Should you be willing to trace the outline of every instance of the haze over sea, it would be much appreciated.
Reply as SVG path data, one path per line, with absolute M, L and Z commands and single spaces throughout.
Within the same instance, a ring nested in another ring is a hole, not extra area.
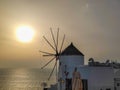
M 54 75 L 52 76 L 50 81 L 47 81 L 49 74 L 49 72 L 52 70 L 48 69 L 41 70 L 38 68 L 32 68 L 26 69 L 20 68 L 16 68 L 12 69 L 9 68 L 5 69 L 0 69 L 0 90 L 42 90 L 41 83 L 44 81 L 46 81 L 48 85 L 49 86 L 52 82 L 52 84 L 55 83 L 55 77 Z

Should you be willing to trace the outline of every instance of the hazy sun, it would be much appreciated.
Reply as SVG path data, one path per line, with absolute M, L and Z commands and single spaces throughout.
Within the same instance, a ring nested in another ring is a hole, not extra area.
M 34 36 L 34 31 L 31 27 L 25 26 L 21 26 L 17 28 L 16 32 L 16 36 L 19 41 L 26 43 L 32 41 L 32 40 Z

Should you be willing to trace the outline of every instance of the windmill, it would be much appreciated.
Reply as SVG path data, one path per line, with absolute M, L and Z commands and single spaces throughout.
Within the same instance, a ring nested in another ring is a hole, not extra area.
M 62 41 L 59 49 L 59 44 L 58 46 L 59 42 L 59 28 L 57 29 L 57 33 L 55 34 L 57 34 L 55 38 L 55 35 L 53 33 L 52 28 L 50 28 L 51 35 L 53 42 L 53 44 L 51 44 L 51 43 L 44 35 L 43 37 L 44 39 L 47 43 L 54 51 L 56 53 L 47 52 L 39 50 L 39 52 L 43 53 L 44 55 L 43 54 L 44 57 L 48 56 L 46 57 L 50 56 L 54 57 L 48 61 L 50 62 L 48 62 L 43 66 L 40 68 L 43 69 L 49 64 L 53 61 L 55 60 L 55 63 L 51 72 L 48 78 L 49 81 L 56 67 L 56 81 L 57 79 L 57 62 L 59 59 L 59 55 L 60 57 L 63 46 L 65 38 L 65 35 L 63 36 Z

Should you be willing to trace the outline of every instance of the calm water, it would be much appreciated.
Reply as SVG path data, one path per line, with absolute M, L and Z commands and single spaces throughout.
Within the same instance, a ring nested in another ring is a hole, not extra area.
M 47 70 L 45 69 L 41 71 L 40 69 L 0 69 L 0 90 L 42 90 L 41 83 L 41 82 L 46 81 L 47 81 L 48 85 L 51 83 L 55 83 L 55 78 L 54 76 L 50 79 L 53 80 L 48 82 L 47 80 L 49 73 L 47 73 L 51 70 Z

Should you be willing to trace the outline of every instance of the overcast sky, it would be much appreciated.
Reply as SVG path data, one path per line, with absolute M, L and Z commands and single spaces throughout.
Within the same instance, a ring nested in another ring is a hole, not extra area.
M 64 48 L 72 42 L 73 42 L 76 47 L 85 55 L 85 60 L 87 64 L 88 59 L 92 57 L 96 60 L 103 62 L 108 59 L 112 60 L 116 60 L 120 61 L 120 27 L 120 1 L 118 0 L 0 0 L 0 67 L 39 67 L 47 61 L 38 51 L 41 50 L 48 51 L 52 51 L 50 47 L 44 42 L 43 35 L 45 35 L 51 42 L 50 36 L 50 32 L 49 28 L 51 27 L 53 28 L 53 32 L 57 32 L 56 31 L 59 26 L 60 30 L 60 41 L 65 33 L 66 37 L 66 41 L 64 47 Z M 16 27 L 21 25 L 28 25 L 34 28 L 36 34 L 32 42 L 30 43 L 22 43 L 17 41 L 15 35 Z

